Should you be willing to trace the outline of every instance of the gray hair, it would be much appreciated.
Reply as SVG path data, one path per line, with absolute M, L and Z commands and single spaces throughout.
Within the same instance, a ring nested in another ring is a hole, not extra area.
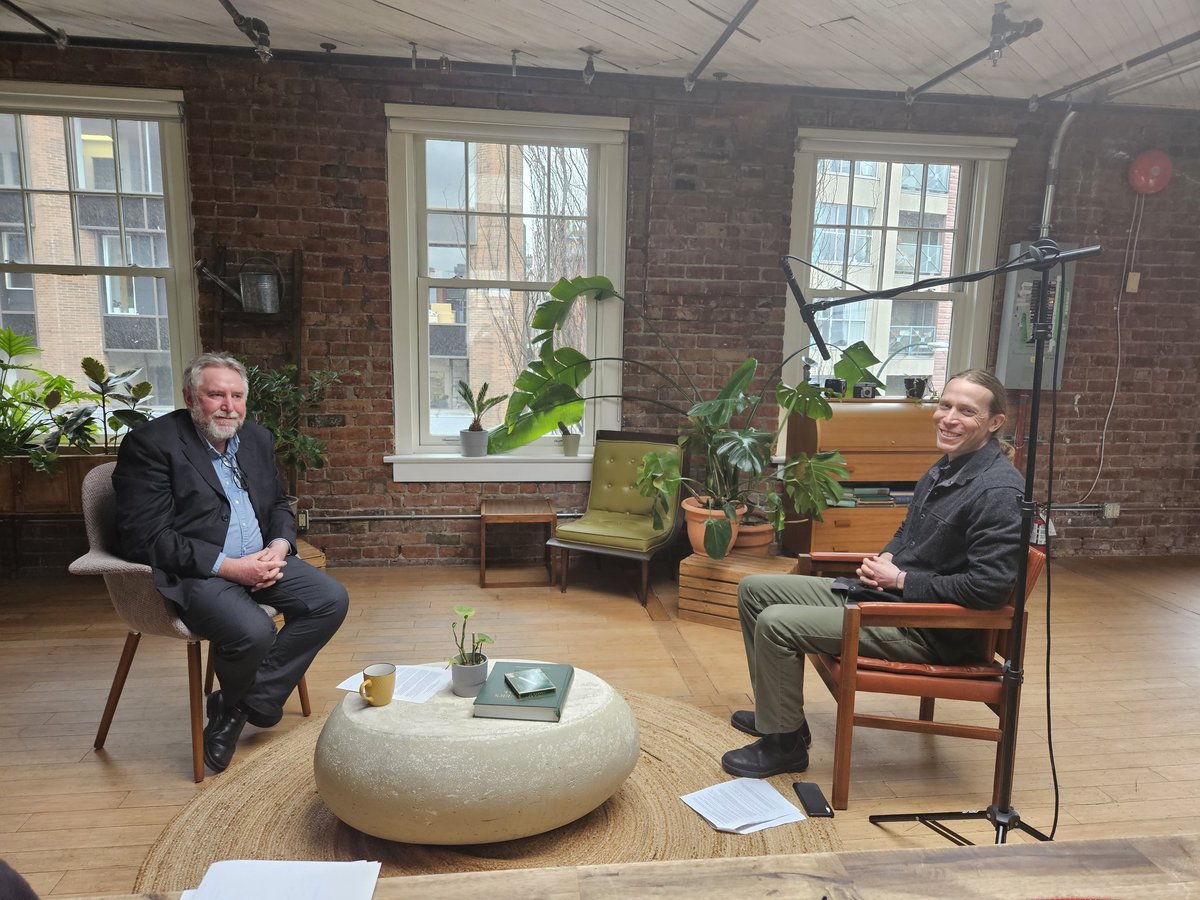
M 183 382 L 184 390 L 193 395 L 200 385 L 205 369 L 214 367 L 227 368 L 240 374 L 247 396 L 249 392 L 248 373 L 243 363 L 231 354 L 220 352 L 209 352 L 200 354 L 188 363 L 183 374 Z

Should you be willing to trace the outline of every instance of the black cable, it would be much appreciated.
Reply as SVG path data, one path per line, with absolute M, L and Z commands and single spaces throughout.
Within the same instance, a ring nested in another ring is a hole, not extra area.
M 1051 676 L 1051 651 L 1052 647 L 1051 618 L 1052 581 L 1050 512 L 1053 508 L 1052 500 L 1054 476 L 1054 452 L 1056 440 L 1060 367 L 1063 342 L 1060 337 L 1056 337 L 1053 367 L 1051 375 L 1051 425 L 1048 446 L 1046 502 L 1046 580 L 1045 690 L 1047 745 L 1054 797 L 1054 812 L 1049 836 L 1052 841 L 1057 831 L 1061 808 L 1061 795 L 1054 751 L 1052 711 Z M 1055 330 L 1055 324 L 1061 322 L 1062 311 L 1058 299 L 1066 297 L 1065 274 L 1065 263 L 1060 263 L 1054 314 L 1051 321 L 1052 334 L 1061 334 L 1061 327 Z

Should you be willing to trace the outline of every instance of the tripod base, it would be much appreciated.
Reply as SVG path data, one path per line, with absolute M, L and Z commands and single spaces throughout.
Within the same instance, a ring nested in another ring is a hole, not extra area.
M 991 821 L 996 830 L 995 844 L 1005 844 L 1010 830 L 1019 830 L 1041 841 L 1051 841 L 1050 837 L 1022 821 L 1018 812 L 1012 808 L 1002 811 L 994 805 L 983 810 L 913 813 L 881 814 L 868 816 L 872 824 L 914 821 L 924 825 L 959 846 L 974 846 L 974 843 L 942 823 L 946 821 L 985 820 Z

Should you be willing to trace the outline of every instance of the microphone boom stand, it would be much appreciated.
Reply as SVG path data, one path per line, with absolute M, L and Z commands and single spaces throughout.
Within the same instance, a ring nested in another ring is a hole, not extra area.
M 1020 507 L 1021 522 L 1018 564 L 1010 656 L 1004 666 L 1005 700 L 1000 711 L 1001 737 L 998 747 L 992 803 L 985 810 L 884 814 L 871 815 L 868 820 L 874 824 L 903 821 L 917 821 L 959 845 L 971 845 L 970 841 L 942 822 L 987 819 L 995 828 L 995 844 L 1003 844 L 1012 830 L 1019 829 L 1041 841 L 1050 841 L 1050 837 L 1024 822 L 1011 803 L 1015 769 L 1016 737 L 1023 672 L 1023 640 L 1026 613 L 1025 586 L 1028 572 L 1028 553 L 1035 509 L 1033 498 L 1045 347 L 1052 329 L 1046 295 L 1047 273 L 1055 265 L 1101 252 L 1102 248 L 1096 246 L 1061 252 L 1053 241 L 1044 239 L 1035 242 L 1027 252 L 995 269 L 947 278 L 931 279 L 901 288 L 810 303 L 804 300 L 785 256 L 782 263 L 788 283 L 819 349 L 825 351 L 813 316 L 817 312 L 856 301 L 885 298 L 925 287 L 974 281 L 1004 272 L 1029 268 L 1039 271 L 1038 286 L 1035 290 L 1031 312 L 1033 341 L 1035 349 L 1024 492 Z

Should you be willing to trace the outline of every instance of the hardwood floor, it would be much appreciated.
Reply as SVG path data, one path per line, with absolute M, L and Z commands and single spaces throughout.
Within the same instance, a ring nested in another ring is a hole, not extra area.
M 202 788 L 190 778 L 184 643 L 149 637 L 143 639 L 104 751 L 93 751 L 92 742 L 125 635 L 99 579 L 63 577 L 0 582 L 0 852 L 44 897 L 130 892 L 139 864 L 166 822 Z M 1194 702 L 1200 677 L 1200 558 L 1061 560 L 1054 564 L 1052 685 L 1054 745 L 1062 794 L 1059 840 L 1200 832 L 1200 710 Z M 661 574 L 653 582 L 649 609 L 643 611 L 633 595 L 635 572 L 607 564 L 600 571 L 581 563 L 566 595 L 551 588 L 478 588 L 476 568 L 341 569 L 334 572 L 351 591 L 351 616 L 308 673 L 314 708 L 319 714 L 341 699 L 336 683 L 371 661 L 424 662 L 449 656 L 451 607 L 464 601 L 477 607 L 479 628 L 496 636 L 494 655 L 571 661 L 618 687 L 674 697 L 720 717 L 751 702 L 739 633 L 676 620 L 677 586 Z M 850 807 L 834 820 L 847 850 L 945 846 L 943 839 L 917 824 L 873 826 L 866 817 L 877 812 L 978 808 L 990 801 L 993 748 L 978 742 L 859 729 L 856 735 Z M 1045 591 L 1039 587 L 1033 603 L 1013 804 L 1031 825 L 1049 831 L 1054 800 L 1046 749 Z M 830 788 L 833 703 L 820 683 L 809 683 L 808 708 L 815 739 L 808 779 Z M 282 724 L 267 732 L 248 727 L 238 753 L 243 758 L 301 720 L 294 697 Z M 981 844 L 992 842 L 987 823 L 962 828 Z M 900 701 L 880 698 L 861 705 L 884 711 Z

